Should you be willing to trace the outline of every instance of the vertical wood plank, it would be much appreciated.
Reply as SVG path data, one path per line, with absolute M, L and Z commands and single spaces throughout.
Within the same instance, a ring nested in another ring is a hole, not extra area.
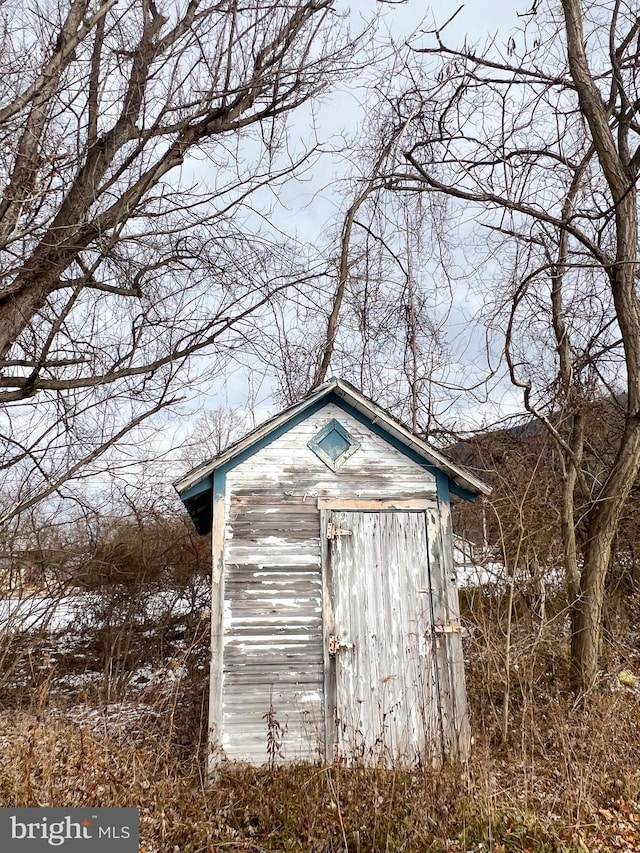
M 324 749 L 325 761 L 329 763 L 333 762 L 336 739 L 335 725 L 336 721 L 336 683 L 335 660 L 329 653 L 329 638 L 335 629 L 333 573 L 330 557 L 329 541 L 326 534 L 327 526 L 331 519 L 331 513 L 327 510 L 320 510 L 320 529 L 321 551 L 322 583 L 323 650 L 324 712 L 324 732 L 325 738 Z
M 426 525 L 424 512 L 357 512 L 339 511 L 331 516 L 335 524 L 352 533 L 333 540 L 329 546 L 335 601 L 335 633 L 351 646 L 338 653 L 336 661 L 336 695 L 339 751 L 342 758 L 389 766 L 428 764 L 441 757 L 440 727 L 437 723 L 436 680 L 430 648 L 431 626 Z
M 444 582 L 444 569 L 442 551 L 442 540 L 440 526 L 440 515 L 437 507 L 427 511 L 427 528 L 429 563 L 429 584 L 431 595 L 432 619 L 432 630 L 431 643 L 436 675 L 437 710 L 442 748 L 442 758 L 448 758 L 452 752 L 452 730 L 453 726 L 452 713 L 452 686 L 450 677 L 447 644 L 447 634 L 436 633 L 437 626 L 447 625 L 448 619 L 448 608 L 443 586 Z
M 464 667 L 464 657 L 461 632 L 445 634 L 448 653 L 449 676 L 451 684 L 452 707 L 451 712 L 452 730 L 452 758 L 465 761 L 469 756 L 471 741 L 470 723 L 468 713 Z M 460 616 L 458 592 L 456 582 L 453 552 L 453 538 L 450 503 L 441 502 L 439 506 L 441 547 L 443 567 L 443 587 L 448 623 L 456 626 L 460 624 Z
M 209 746 L 208 769 L 209 775 L 214 774 L 221 756 L 222 715 L 223 663 L 224 629 L 223 623 L 224 609 L 224 544 L 226 508 L 224 491 L 220 491 L 214 498 L 212 534 L 212 579 L 211 602 L 211 645 L 208 732 Z

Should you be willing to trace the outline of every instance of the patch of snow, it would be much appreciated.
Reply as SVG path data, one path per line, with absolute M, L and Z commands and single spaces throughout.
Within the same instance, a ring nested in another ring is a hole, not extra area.
M 103 607 L 100 593 L 68 593 L 56 597 L 38 593 L 17 597 L 0 598 L 0 630 L 12 633 L 43 630 L 52 633 L 71 631 L 82 623 L 89 624 L 99 621 Z M 198 587 L 190 590 L 188 594 L 170 590 L 164 590 L 147 595 L 141 602 L 140 617 L 152 622 L 157 621 L 169 614 L 173 617 L 189 616 L 195 611 L 200 611 L 204 603 L 209 601 L 206 597 L 208 587 L 204 580 Z
M 86 726 L 94 730 L 117 729 L 123 729 L 144 718 L 151 716 L 156 718 L 160 716 L 159 712 L 149 705 L 141 702 L 131 703 L 122 702 L 109 704 L 100 709 L 84 705 L 77 705 L 64 712 L 64 716 L 81 726 Z
M 76 597 L 72 595 L 67 595 L 57 598 L 36 594 L 24 597 L 0 598 L 0 630 L 8 631 L 14 633 L 28 631 L 45 630 L 51 632 L 61 631 L 72 625 L 76 618 L 75 603 Z

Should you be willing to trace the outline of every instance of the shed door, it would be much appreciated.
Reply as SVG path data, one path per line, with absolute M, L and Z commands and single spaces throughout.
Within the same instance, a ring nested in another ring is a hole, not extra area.
M 433 648 L 431 585 L 429 565 L 428 522 L 433 525 L 436 515 L 432 511 L 331 511 L 326 514 L 328 524 L 332 524 L 326 553 L 332 611 L 329 615 L 328 658 L 328 723 L 336 728 L 326 731 L 336 757 L 386 765 L 424 763 L 441 750 L 441 727 L 437 697 L 437 679 Z

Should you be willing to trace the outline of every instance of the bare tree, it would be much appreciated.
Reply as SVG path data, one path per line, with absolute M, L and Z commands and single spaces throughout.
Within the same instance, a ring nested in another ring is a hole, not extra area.
M 263 215 L 250 206 L 254 195 L 294 174 L 314 150 L 288 142 L 286 116 L 325 89 L 347 67 L 355 45 L 343 32 L 331 0 L 268 0 L 156 3 L 151 0 L 45 0 L 28 6 L 9 0 L 0 7 L 0 435 L 3 485 L 0 520 L 6 522 L 53 493 L 153 415 L 175 401 L 180 388 L 203 378 L 205 366 L 193 358 L 206 352 L 208 376 L 219 374 L 236 349 L 261 333 L 266 307 L 323 273 L 322 263 L 299 247 L 294 253 L 260 225 Z
M 443 431 L 443 415 L 451 403 L 448 382 L 451 366 L 444 329 L 448 315 L 449 290 L 442 258 L 425 264 L 419 223 L 425 216 L 436 217 L 438 202 L 424 199 L 429 212 L 399 196 L 381 195 L 385 177 L 382 167 L 403 136 L 402 127 L 385 145 L 381 153 L 365 143 L 354 158 L 358 178 L 351 178 L 344 193 L 344 213 L 339 231 L 333 235 L 333 250 L 328 248 L 331 278 L 304 302 L 274 306 L 273 325 L 278 345 L 258 355 L 278 377 L 280 398 L 286 405 L 296 401 L 335 374 L 347 379 L 394 412 L 417 433 L 434 439 Z M 379 136 L 375 117 L 365 131 L 366 138 L 374 140 Z
M 212 409 L 205 410 L 196 421 L 193 429 L 188 439 L 184 444 L 183 451 L 184 460 L 190 468 L 201 462 L 207 461 L 219 454 L 235 441 L 242 437 L 243 433 L 249 430 L 248 418 L 239 409 L 219 406 Z
M 576 680 L 584 689 L 592 684 L 598 670 L 605 583 L 618 523 L 640 467 L 640 316 L 637 294 L 639 127 L 640 20 L 635 5 L 619 0 L 586 4 L 576 0 L 537 2 L 523 16 L 523 26 L 502 45 L 493 40 L 485 48 L 448 46 L 444 26 L 430 32 L 431 45 L 415 40 L 407 64 L 404 93 L 394 101 L 395 127 L 412 120 L 402 154 L 387 164 L 387 188 L 411 193 L 434 194 L 450 199 L 450 224 L 465 224 L 467 256 L 472 240 L 475 265 L 487 279 L 478 289 L 487 301 L 485 317 L 491 331 L 503 334 L 503 349 L 511 381 L 523 391 L 525 407 L 542 420 L 559 448 L 563 465 L 563 528 L 565 564 L 572 615 L 572 658 Z M 624 423 L 619 440 L 601 453 L 597 466 L 585 465 L 583 449 L 590 440 L 590 425 L 584 415 L 585 403 L 606 395 Z

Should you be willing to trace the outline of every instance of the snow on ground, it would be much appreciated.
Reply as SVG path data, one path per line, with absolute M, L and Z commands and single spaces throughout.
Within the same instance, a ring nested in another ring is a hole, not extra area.
M 65 719 L 69 719 L 81 726 L 85 726 L 97 732 L 112 731 L 116 729 L 126 729 L 133 724 L 150 716 L 159 717 L 161 713 L 150 705 L 140 701 L 134 702 L 122 702 L 108 704 L 101 708 L 97 708 L 86 705 L 76 705 L 62 712 Z
M 65 595 L 58 597 L 52 597 L 39 594 L 31 594 L 23 596 L 0 599 L 0 630 L 7 630 L 13 632 L 45 630 L 53 633 L 64 630 L 72 624 L 76 616 L 77 597 L 72 595 Z
M 80 617 L 86 618 L 86 614 L 90 612 L 99 595 L 95 593 L 67 593 L 56 596 L 34 593 L 0 599 L 0 630 L 15 632 L 44 630 L 51 633 L 56 633 L 71 629 L 78 621 Z M 153 620 L 169 613 L 174 617 L 185 616 L 194 611 L 195 596 L 182 594 L 174 590 L 168 590 L 151 594 L 145 602 L 144 610 L 146 618 Z
M 183 592 L 171 589 L 143 595 L 135 604 L 133 614 L 115 612 L 109 609 L 109 599 L 92 592 L 61 592 L 57 596 L 31 592 L 0 599 L 0 654 L 2 650 L 1 637 L 18 636 L 22 652 L 7 672 L 5 682 L 13 689 L 24 690 L 39 679 L 49 679 L 49 688 L 58 697 L 67 697 L 74 702 L 72 707 L 59 711 L 80 723 L 97 728 L 126 728 L 139 719 L 152 713 L 153 705 L 176 695 L 180 684 L 187 674 L 187 657 L 192 653 L 179 631 L 187 630 L 191 614 L 209 619 L 205 609 L 207 587 Z M 137 640 L 130 657 L 121 660 L 122 649 L 117 646 L 117 626 L 122 618 L 132 618 Z M 113 648 L 101 646 L 99 630 L 104 616 L 114 619 L 116 644 Z M 158 659 L 154 626 L 170 625 L 176 636 L 163 641 L 163 659 Z M 122 702 L 96 706 L 93 702 L 106 692 L 111 695 L 112 680 L 122 694 Z M 149 643 L 152 661 L 144 659 L 144 643 Z M 205 667 L 198 660 L 191 661 L 191 666 Z M 116 668 L 113 673 L 104 669 L 107 664 Z M 104 654 L 111 655 L 105 664 Z
M 495 591 L 505 590 L 509 582 L 507 571 L 503 563 L 497 562 L 484 562 L 480 563 L 459 563 L 455 565 L 456 583 L 459 589 L 468 589 L 486 586 L 491 586 Z M 564 572 L 562 568 L 550 567 L 544 570 L 544 581 L 547 592 L 560 590 L 564 582 Z M 530 583 L 533 579 L 524 569 L 520 569 L 516 575 L 515 581 L 516 587 Z
M 504 568 L 503 564 L 493 563 L 482 564 L 469 563 L 465 564 L 457 564 L 455 567 L 457 587 L 462 588 L 477 587 L 497 583 L 504 578 Z

